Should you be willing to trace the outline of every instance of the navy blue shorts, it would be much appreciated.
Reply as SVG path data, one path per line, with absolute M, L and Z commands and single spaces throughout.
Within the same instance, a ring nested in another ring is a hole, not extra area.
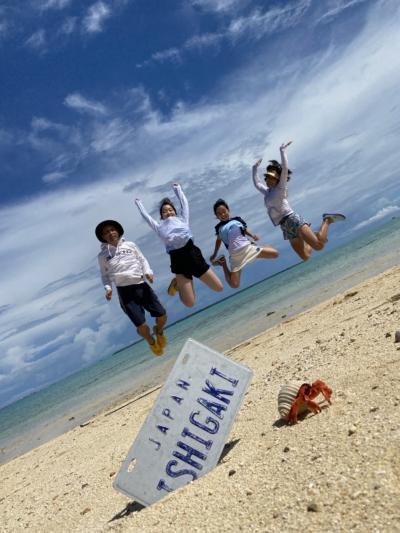
M 194 245 L 193 241 L 190 239 L 183 247 L 169 252 L 171 263 L 170 267 L 173 274 L 183 274 L 186 278 L 191 279 L 195 277 L 199 278 L 208 271 L 209 267 L 204 258 L 200 249 Z
M 145 310 L 149 312 L 152 317 L 160 317 L 167 313 L 152 288 L 145 282 L 143 283 L 117 287 L 121 308 L 128 316 L 137 328 L 145 323 Z

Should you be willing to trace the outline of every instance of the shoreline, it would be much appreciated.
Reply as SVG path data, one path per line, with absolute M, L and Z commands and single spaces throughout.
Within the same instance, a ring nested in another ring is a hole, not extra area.
M 4 464 L 24 453 L 90 420 L 112 406 L 124 401 L 155 383 L 163 382 L 173 363 L 174 356 L 179 352 L 188 335 L 222 353 L 269 329 L 278 325 L 288 318 L 293 317 L 371 277 L 380 273 L 397 264 L 398 255 L 395 251 L 400 243 L 397 232 L 394 241 L 372 262 L 363 262 L 364 250 L 360 256 L 359 265 L 346 263 L 345 271 L 337 270 L 337 250 L 314 258 L 312 264 L 300 263 L 254 284 L 169 326 L 167 333 L 171 335 L 169 350 L 161 361 L 144 361 L 133 373 L 127 358 L 124 364 L 128 364 L 124 372 L 120 373 L 117 380 L 112 379 L 112 368 L 107 370 L 111 379 L 103 381 L 101 389 L 95 390 L 85 386 L 85 378 L 80 382 L 80 372 L 75 374 L 78 388 L 74 385 L 65 397 L 67 401 L 57 404 L 57 398 L 50 402 L 45 388 L 37 394 L 49 408 L 37 413 L 25 399 L 24 407 L 17 402 L 14 411 L 8 413 L 3 421 L 0 414 L 0 426 L 4 421 L 6 432 L 2 432 L 0 462 Z M 218 327 L 213 327 L 213 323 L 218 324 L 220 317 L 229 314 L 226 302 L 235 296 L 238 307 L 233 318 L 234 328 L 225 320 L 227 329 L 224 336 Z M 285 279 L 289 289 L 282 292 L 282 283 L 271 284 L 274 279 L 293 271 L 305 274 L 303 287 L 293 283 L 293 274 Z M 251 308 L 248 303 L 261 292 L 262 312 L 251 309 L 251 320 L 247 321 L 248 313 L 239 310 Z M 368 235 L 368 241 L 360 243 L 365 249 L 382 236 L 382 228 Z M 323 270 L 322 278 L 327 282 L 313 287 L 314 269 Z M 60 386 L 61 395 L 65 394 L 67 386 L 62 379 L 56 386 Z M 97 378 L 95 363 L 91 379 L 96 382 Z M 111 356 L 99 361 L 99 365 L 112 360 Z M 180 329 L 180 322 L 185 323 L 183 337 Z M 142 373 L 142 365 L 149 367 Z M 122 351 L 129 352 L 129 346 Z M 342 251 L 349 247 L 346 243 Z M 13 419 L 17 425 L 13 429 Z M 84 389 L 84 396 L 79 396 Z M 10 416 L 10 423 L 5 419 Z
M 393 267 L 260 333 L 225 351 L 227 355 L 253 369 L 254 377 L 228 440 L 227 452 L 210 474 L 171 494 L 153 506 L 142 510 L 112 488 L 112 481 L 155 400 L 158 389 L 151 390 L 102 412 L 88 422 L 0 466 L 3 480 L 0 497 L 4 531 L 40 530 L 61 531 L 202 531 L 294 531 L 306 528 L 311 532 L 332 531 L 400 531 L 400 456 L 400 432 L 398 422 L 400 407 L 400 344 L 394 344 L 394 334 L 400 323 L 400 267 Z M 298 379 L 304 381 L 325 380 L 333 390 L 332 406 L 317 415 L 308 415 L 295 426 L 282 425 L 277 412 L 277 395 L 280 384 Z M 226 498 L 220 498 L 222 486 Z

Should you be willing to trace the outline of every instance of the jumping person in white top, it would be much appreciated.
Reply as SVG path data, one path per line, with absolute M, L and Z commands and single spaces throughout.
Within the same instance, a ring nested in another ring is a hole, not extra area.
M 161 222 L 154 220 L 147 212 L 139 199 L 134 200 L 142 216 L 164 243 L 171 262 L 171 270 L 175 275 L 168 289 L 168 294 L 173 295 L 178 291 L 182 303 L 188 307 L 193 307 L 196 299 L 193 283 L 193 276 L 197 277 L 211 289 L 218 292 L 223 291 L 223 284 L 205 261 L 200 249 L 194 245 L 189 224 L 189 205 L 180 185 L 174 182 L 173 189 L 181 205 L 181 212 L 180 216 L 170 198 L 164 198 L 161 202 L 159 210 Z
M 123 228 L 119 222 L 112 220 L 105 220 L 98 224 L 95 230 L 96 236 L 101 243 L 101 250 L 98 256 L 101 277 L 105 290 L 105 298 L 109 301 L 112 297 L 112 283 L 116 284 L 120 306 L 137 328 L 138 334 L 144 338 L 148 343 L 152 352 L 157 356 L 162 355 L 167 341 L 164 332 L 167 316 L 166 312 L 155 293 L 147 282 L 153 283 L 153 273 L 146 259 L 135 243 L 125 240 L 122 236 L 124 232 Z M 155 318 L 154 337 L 146 322 L 145 315 L 145 309 Z
M 264 196 L 264 202 L 271 220 L 274 226 L 280 225 L 283 233 L 284 239 L 289 241 L 293 249 L 301 259 L 305 261 L 309 259 L 312 250 L 319 251 L 323 249 L 327 241 L 329 225 L 335 222 L 345 220 L 345 216 L 337 213 L 327 213 L 322 215 L 323 221 L 318 232 L 314 232 L 302 216 L 298 214 L 291 208 L 287 199 L 288 193 L 288 182 L 291 172 L 288 168 L 287 156 L 285 150 L 293 142 L 291 141 L 280 146 L 281 160 L 281 164 L 274 160 L 268 165 L 264 174 L 266 186 L 258 178 L 257 171 L 263 159 L 258 160 L 253 167 L 253 171 L 252 176 L 254 185 Z

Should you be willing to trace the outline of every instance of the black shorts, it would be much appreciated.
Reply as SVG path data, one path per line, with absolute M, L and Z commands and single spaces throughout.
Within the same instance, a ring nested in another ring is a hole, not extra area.
M 191 239 L 182 248 L 169 252 L 171 263 L 171 271 L 175 274 L 181 274 L 191 280 L 193 276 L 199 278 L 208 271 L 209 267 L 204 258 L 200 249 L 195 245 Z
M 143 283 L 117 287 L 121 308 L 128 316 L 137 328 L 145 323 L 145 309 L 149 312 L 152 317 L 158 317 L 163 316 L 166 312 L 152 288 L 145 282 Z

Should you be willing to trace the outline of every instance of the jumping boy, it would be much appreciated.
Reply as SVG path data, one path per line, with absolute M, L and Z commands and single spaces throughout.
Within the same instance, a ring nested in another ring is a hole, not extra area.
M 163 355 L 163 350 L 167 342 L 164 332 L 167 316 L 166 312 L 155 293 L 147 282 L 153 283 L 153 273 L 148 262 L 139 249 L 135 244 L 122 238 L 124 231 L 120 223 L 113 220 L 106 220 L 99 223 L 95 230 L 96 235 L 101 244 L 101 250 L 98 255 L 101 277 L 105 290 L 105 298 L 109 301 L 112 297 L 112 282 L 116 286 L 121 307 L 136 327 L 138 334 L 147 341 L 152 352 L 158 356 Z M 147 325 L 145 317 L 145 310 L 149 312 L 151 316 L 155 318 L 154 336 Z

